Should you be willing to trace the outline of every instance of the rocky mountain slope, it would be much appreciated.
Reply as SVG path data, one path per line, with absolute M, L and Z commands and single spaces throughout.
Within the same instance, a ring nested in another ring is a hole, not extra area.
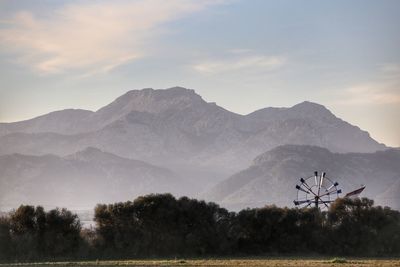
M 400 203 L 400 151 L 394 149 L 372 153 L 333 153 L 324 148 L 312 146 L 284 145 L 271 150 L 255 158 L 252 165 L 248 168 L 235 174 L 217 185 L 204 194 L 204 198 L 220 203 L 226 207 L 234 209 L 262 206 L 268 204 L 276 204 L 282 206 L 293 206 L 293 200 L 297 197 L 295 186 L 299 182 L 299 178 L 313 176 L 313 170 L 325 171 L 330 179 L 339 182 L 339 187 L 345 193 L 356 189 L 361 185 L 367 186 L 362 195 L 376 200 L 378 204 L 387 205 L 397 208 Z

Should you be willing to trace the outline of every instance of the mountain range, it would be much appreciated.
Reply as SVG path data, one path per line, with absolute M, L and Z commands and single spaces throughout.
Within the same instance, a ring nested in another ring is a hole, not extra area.
M 236 177 L 254 166 L 266 152 L 274 154 L 275 149 L 288 148 L 284 145 L 297 145 L 298 149 L 307 151 L 312 147 L 320 147 L 338 157 L 352 153 L 374 154 L 389 148 L 371 138 L 367 132 L 338 118 L 322 105 L 306 101 L 289 108 L 265 108 L 246 115 L 236 114 L 205 100 L 193 90 L 177 87 L 162 90 L 146 89 L 129 91 L 112 102 L 96 111 L 68 109 L 54 112 L 29 120 L 12 123 L 0 123 L 0 165 L 4 171 L 0 176 L 0 183 L 3 189 L 0 206 L 15 205 L 18 201 L 56 203 L 58 192 L 66 198 L 57 205 L 72 205 L 74 197 L 77 204 L 86 206 L 99 201 L 117 201 L 150 192 L 170 191 L 174 193 L 208 197 L 228 205 L 257 205 L 262 199 L 239 197 L 246 189 L 251 196 L 254 187 L 240 190 L 237 183 L 226 193 L 221 193 L 220 188 Z M 310 160 L 303 163 L 301 171 L 283 171 L 286 177 L 271 176 L 273 172 L 266 168 L 269 184 L 287 180 L 293 184 L 302 171 L 312 172 L 316 166 L 309 164 Z M 284 201 L 291 193 L 287 191 L 284 197 L 264 198 L 265 202 L 288 203 Z M 335 157 L 332 162 L 318 165 L 321 169 L 338 170 Z M 90 160 L 82 160 L 83 155 L 94 154 Z M 49 190 L 41 191 L 41 185 L 48 186 Z M 389 187 L 389 180 L 382 182 Z M 115 191 L 107 195 L 107 189 Z M 248 174 L 244 180 L 251 180 Z M 352 180 L 352 176 L 342 176 Z

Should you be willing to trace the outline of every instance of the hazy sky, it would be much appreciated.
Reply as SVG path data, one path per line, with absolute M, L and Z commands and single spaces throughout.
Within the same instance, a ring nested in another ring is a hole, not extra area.
M 97 109 L 130 89 L 153 88 L 166 88 L 178 85 L 194 89 L 207 101 L 214 102 L 229 110 L 243 114 L 268 106 L 291 106 L 305 100 L 317 102 L 326 106 L 337 116 L 370 132 L 375 139 L 388 145 L 400 147 L 400 0 L 349 0 L 337 1 L 295 0 L 291 1 L 243 0 L 200 1 L 196 0 L 82 1 L 32 1 L 0 0 L 0 121 L 5 122 L 26 119 L 55 110 L 71 108 Z

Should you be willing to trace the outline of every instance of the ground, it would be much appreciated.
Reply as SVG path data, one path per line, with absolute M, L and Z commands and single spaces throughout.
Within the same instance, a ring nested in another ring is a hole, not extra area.
M 118 266 L 216 266 L 239 266 L 270 267 L 274 266 L 305 267 L 314 267 L 318 266 L 327 267 L 333 266 L 350 267 L 373 267 L 400 266 L 400 258 L 394 259 L 353 259 L 336 258 L 332 259 L 230 259 L 188 260 L 184 259 L 170 260 L 136 260 L 114 261 L 100 261 L 78 262 L 57 262 L 53 263 L 49 262 L 45 263 L 27 264 L 0 264 L 0 266 L 22 266 L 47 267 L 52 266 L 63 267 L 80 266 L 84 267 L 97 266 L 109 267 Z

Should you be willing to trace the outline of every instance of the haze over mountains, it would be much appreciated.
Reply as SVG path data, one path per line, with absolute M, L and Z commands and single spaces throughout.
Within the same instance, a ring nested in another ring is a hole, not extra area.
M 63 206 L 92 209 L 100 200 L 109 203 L 131 199 L 132 195 L 148 194 L 155 192 L 170 192 L 178 195 L 187 189 L 186 182 L 178 177 L 175 173 L 167 169 L 148 164 L 142 161 L 126 159 L 94 148 L 88 148 L 82 151 L 63 157 L 53 155 L 35 156 L 16 154 L 0 156 L 0 167 L 2 171 L 0 182 L 0 203 L 5 204 L 9 207 L 17 207 L 22 203 L 40 205 L 48 207 Z
M 283 199 L 269 197 L 267 193 L 259 197 L 244 197 L 242 190 L 246 190 L 248 195 L 259 194 L 249 188 L 240 190 L 236 183 L 228 193 L 221 194 L 214 185 L 241 170 L 249 167 L 257 156 L 279 146 L 290 144 L 297 145 L 298 150 L 308 151 L 311 146 L 323 147 L 334 153 L 346 153 L 350 152 L 371 153 L 388 148 L 370 137 L 368 133 L 336 117 L 324 107 L 316 103 L 304 102 L 289 108 L 265 108 L 246 115 L 237 114 L 226 110 L 213 103 L 206 102 L 192 90 L 177 87 L 164 90 L 145 89 L 129 91 L 108 105 L 95 112 L 83 110 L 66 110 L 58 111 L 29 120 L 15 123 L 0 123 L 0 164 L 8 171 L 0 173 L 0 181 L 3 191 L 0 206 L 14 205 L 19 201 L 27 202 L 32 201 L 47 203 L 57 199 L 57 194 L 65 194 L 65 199 L 54 204 L 67 206 L 77 202 L 83 207 L 92 203 L 130 199 L 144 193 L 170 191 L 176 194 L 184 194 L 192 196 L 207 196 L 228 205 L 258 205 L 259 201 L 285 203 L 288 195 L 293 199 L 292 192 L 286 192 Z M 263 169 L 268 175 L 262 174 L 265 183 L 257 184 L 255 189 L 274 183 L 279 187 L 281 182 L 294 185 L 302 171 L 310 173 L 318 166 L 310 164 L 314 156 L 308 155 L 310 159 L 299 165 L 298 170 L 283 170 L 273 175 L 271 162 Z M 336 160 L 341 158 L 342 154 L 332 154 L 339 156 L 320 162 L 319 169 L 336 171 L 338 175 L 353 174 L 341 171 Z M 389 186 L 395 179 L 384 178 L 382 189 Z M 374 154 L 380 161 L 387 162 L 386 154 Z M 37 189 L 40 185 L 49 186 L 50 190 L 41 192 Z M 89 160 L 82 160 L 81 155 L 94 154 Z M 113 193 L 107 195 L 107 188 L 112 188 Z M 380 164 L 375 171 L 380 174 Z M 252 180 L 249 175 L 242 179 Z M 389 170 L 398 174 L 398 169 Z M 85 185 L 74 191 L 80 184 Z M 259 156 L 255 162 L 261 161 Z

